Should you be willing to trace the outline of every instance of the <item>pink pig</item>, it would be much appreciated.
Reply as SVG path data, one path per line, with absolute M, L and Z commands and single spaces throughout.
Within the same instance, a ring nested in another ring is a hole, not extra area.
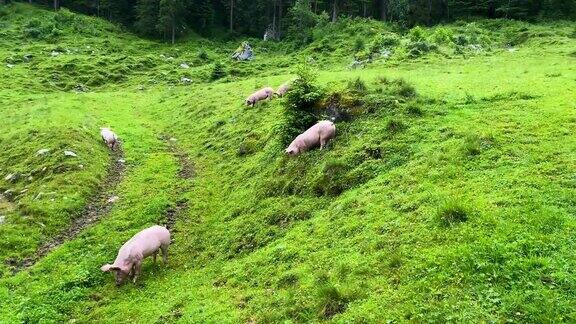
M 280 96 L 278 97 L 283 97 L 289 90 L 291 85 L 290 82 L 286 82 L 280 86 L 276 92 L 276 95 Z
M 274 92 L 273 88 L 269 87 L 265 87 L 255 92 L 249 96 L 246 100 L 246 105 L 251 106 L 253 106 L 259 101 L 270 98 L 270 100 L 273 96 Z
M 319 122 L 311 127 L 303 133 L 297 136 L 288 147 L 288 148 L 284 151 L 290 155 L 297 155 L 306 151 L 316 146 L 320 145 L 320 149 L 323 149 L 329 140 L 335 137 L 336 129 L 334 123 L 330 121 L 325 120 Z
M 168 248 L 170 243 L 170 232 L 164 227 L 156 225 L 140 231 L 136 234 L 121 247 L 113 264 L 107 264 L 101 267 L 101 270 L 105 272 L 111 271 L 115 271 L 116 286 L 120 285 L 125 281 L 128 276 L 132 277 L 134 284 L 140 272 L 143 260 L 152 254 L 155 265 L 157 252 L 162 249 L 164 265 L 167 263 Z
M 113 151 L 118 144 L 118 138 L 116 134 L 108 128 L 101 128 L 101 132 L 100 132 L 102 139 L 107 146 Z

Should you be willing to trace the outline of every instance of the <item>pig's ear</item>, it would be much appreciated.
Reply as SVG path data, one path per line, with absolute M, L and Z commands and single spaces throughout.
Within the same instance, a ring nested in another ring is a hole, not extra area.
M 107 264 L 103 266 L 102 265 L 101 269 L 103 272 L 114 271 L 118 271 L 121 269 L 118 267 L 113 265 Z

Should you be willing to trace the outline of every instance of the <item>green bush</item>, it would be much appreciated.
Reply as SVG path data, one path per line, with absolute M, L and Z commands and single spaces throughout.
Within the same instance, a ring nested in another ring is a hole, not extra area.
M 210 79 L 214 81 L 222 78 L 227 75 L 223 64 L 219 62 L 216 62 L 213 67 L 211 72 Z
M 410 40 L 413 42 L 422 42 L 426 40 L 426 32 L 422 27 L 418 26 L 416 26 L 410 30 L 408 35 Z
M 454 36 L 454 34 L 452 30 L 444 27 L 438 27 L 431 36 L 431 40 L 435 43 L 440 44 L 448 44 L 452 43 Z
M 430 52 L 438 50 L 437 49 L 437 45 L 426 41 L 416 41 L 407 44 L 408 56 L 412 58 L 416 58 L 424 55 Z
M 353 49 L 354 52 L 358 52 L 364 49 L 365 48 L 365 44 L 362 38 L 356 38 Z
M 316 84 L 316 74 L 308 67 L 303 65 L 298 67 L 296 72 L 297 77 L 292 83 L 291 90 L 287 93 L 283 111 L 284 121 L 280 131 L 282 144 L 287 145 L 298 135 L 318 121 L 319 117 L 319 112 L 316 107 L 323 96 L 323 92 L 320 87 Z
M 197 55 L 199 59 L 204 61 L 209 60 L 209 57 L 207 53 L 204 49 L 201 49 L 198 53 L 198 55 Z

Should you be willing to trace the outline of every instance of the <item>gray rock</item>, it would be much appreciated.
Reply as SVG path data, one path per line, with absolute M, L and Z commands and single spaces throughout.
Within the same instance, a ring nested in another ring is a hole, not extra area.
M 4 215 L 0 215 L 0 225 L 4 223 L 5 223 L 6 216 Z
M 191 79 L 184 77 L 182 77 L 180 81 L 184 84 L 189 84 L 193 81 Z
M 185 63 L 181 63 L 180 66 L 180 68 L 187 69 L 189 69 L 189 65 Z
M 50 150 L 50 149 L 43 148 L 45 149 L 41 149 L 37 151 L 37 155 L 43 155 L 47 154 Z
M 76 157 L 77 157 L 77 154 L 72 151 L 66 150 L 64 152 L 65 156 Z

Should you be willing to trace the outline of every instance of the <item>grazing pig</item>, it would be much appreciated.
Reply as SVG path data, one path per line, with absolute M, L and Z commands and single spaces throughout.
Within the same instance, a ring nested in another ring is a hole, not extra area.
M 164 264 L 167 263 L 168 248 L 170 243 L 170 232 L 164 227 L 156 225 L 143 230 L 136 234 L 121 247 L 113 264 L 107 264 L 101 267 L 101 270 L 105 272 L 111 271 L 115 271 L 116 286 L 120 285 L 125 281 L 127 277 L 131 276 L 134 284 L 140 272 L 142 263 L 145 258 L 152 255 L 155 264 L 158 251 L 162 250 Z
M 334 123 L 330 121 L 325 120 L 319 122 L 311 127 L 303 133 L 297 136 L 288 147 L 285 151 L 290 155 L 297 155 L 306 151 L 316 146 L 320 145 L 320 148 L 323 149 L 329 140 L 335 137 L 336 129 Z
M 279 97 L 283 97 L 290 89 L 291 83 L 289 82 L 285 82 L 285 83 L 281 85 L 278 89 L 275 94 L 279 96 Z
M 246 99 L 246 105 L 248 106 L 252 106 L 252 107 L 259 101 L 264 100 L 270 98 L 270 100 L 273 96 L 274 92 L 273 88 L 269 87 L 265 87 L 255 92 Z
M 118 144 L 118 138 L 116 134 L 108 128 L 101 128 L 101 134 L 100 132 L 103 142 L 113 151 Z

